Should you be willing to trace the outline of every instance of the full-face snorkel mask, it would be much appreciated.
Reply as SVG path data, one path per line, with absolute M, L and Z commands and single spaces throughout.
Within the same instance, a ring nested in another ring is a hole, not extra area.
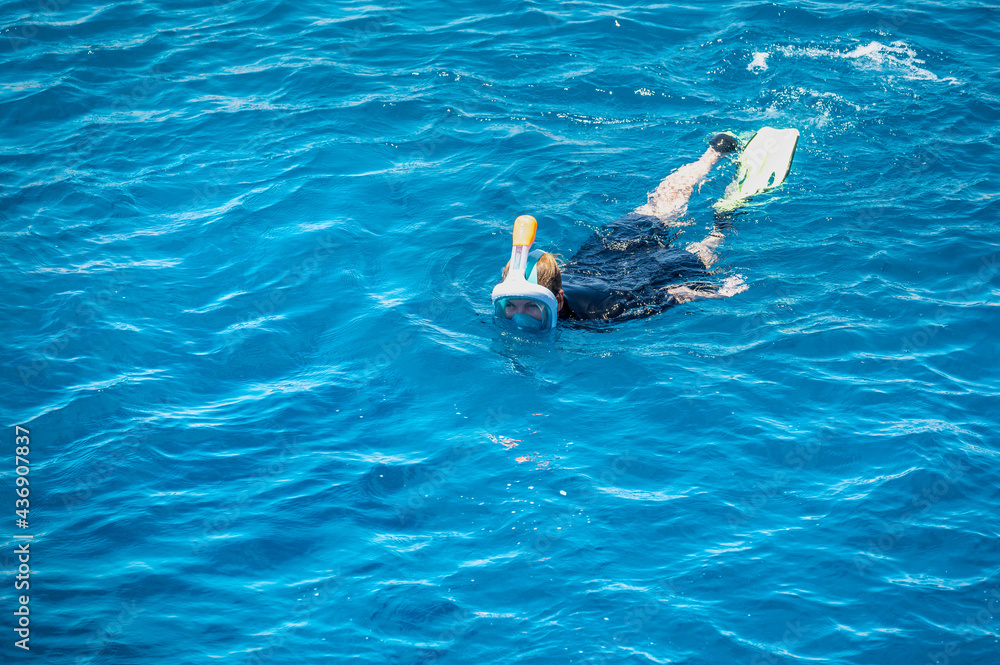
M 531 215 L 523 215 L 516 218 L 513 233 L 513 246 L 507 275 L 503 282 L 493 288 L 494 319 L 503 327 L 521 331 L 546 332 L 553 330 L 557 320 L 558 302 L 552 292 L 537 283 L 537 261 L 545 253 L 541 250 L 531 250 L 537 228 L 537 221 Z

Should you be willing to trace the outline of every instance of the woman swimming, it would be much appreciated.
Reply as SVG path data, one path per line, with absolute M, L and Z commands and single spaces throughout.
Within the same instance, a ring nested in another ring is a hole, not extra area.
M 717 259 L 715 251 L 725 238 L 720 224 L 700 242 L 692 243 L 682 250 L 668 246 L 693 192 L 723 155 L 738 149 L 737 140 L 728 134 L 719 134 L 710 141 L 709 147 L 699 159 L 672 172 L 649 195 L 646 203 L 596 232 L 561 269 L 552 253 L 531 249 L 538 223 L 532 216 L 522 215 L 515 221 L 514 246 L 510 260 L 503 272 L 503 282 L 493 290 L 496 318 L 503 324 L 526 330 L 551 330 L 559 319 L 621 321 L 655 314 L 677 304 L 699 299 L 728 297 L 737 291 L 716 288 L 710 281 L 709 269 Z

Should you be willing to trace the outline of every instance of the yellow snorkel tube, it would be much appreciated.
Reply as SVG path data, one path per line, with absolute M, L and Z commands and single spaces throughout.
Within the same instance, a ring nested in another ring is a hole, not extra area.
M 554 329 L 557 321 L 558 302 L 552 292 L 537 283 L 537 261 L 545 253 L 541 250 L 532 250 L 537 228 L 537 220 L 529 215 L 521 215 L 515 221 L 513 232 L 513 244 L 506 278 L 492 290 L 495 320 L 504 328 L 537 332 L 547 332 Z

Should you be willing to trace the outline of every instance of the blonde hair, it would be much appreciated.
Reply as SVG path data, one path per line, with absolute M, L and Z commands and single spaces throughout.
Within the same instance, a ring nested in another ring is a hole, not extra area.
M 538 284 L 550 290 L 554 296 L 562 289 L 562 282 L 560 268 L 558 262 L 557 257 L 551 253 L 546 252 L 537 260 L 537 276 Z M 508 261 L 503 270 L 502 277 L 506 278 L 510 265 Z

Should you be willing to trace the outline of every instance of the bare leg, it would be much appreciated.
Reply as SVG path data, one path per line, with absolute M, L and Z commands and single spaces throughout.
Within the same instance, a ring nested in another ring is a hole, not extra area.
M 690 252 L 698 256 L 706 268 L 710 268 L 718 260 L 718 256 L 714 252 L 721 244 L 726 236 L 722 233 L 717 227 L 700 242 L 692 243 L 685 247 L 686 251 Z
M 683 166 L 668 175 L 648 197 L 647 203 L 637 208 L 634 212 L 659 218 L 666 225 L 673 225 L 687 211 L 687 204 L 696 186 L 702 182 L 714 164 L 721 158 L 721 153 L 710 146 L 703 155 L 696 161 Z
M 696 161 L 680 167 L 665 178 L 654 191 L 650 193 L 646 204 L 638 208 L 633 212 L 658 217 L 666 226 L 677 226 L 682 224 L 678 221 L 686 212 L 688 202 L 696 186 L 700 185 L 711 169 L 724 154 L 732 152 L 738 148 L 738 141 L 728 134 L 719 134 L 714 137 L 703 155 Z M 717 227 L 701 241 L 689 244 L 685 249 L 698 256 L 707 269 L 718 260 L 715 251 L 724 239 L 723 232 Z M 677 299 L 693 297 L 694 293 L 676 292 Z

